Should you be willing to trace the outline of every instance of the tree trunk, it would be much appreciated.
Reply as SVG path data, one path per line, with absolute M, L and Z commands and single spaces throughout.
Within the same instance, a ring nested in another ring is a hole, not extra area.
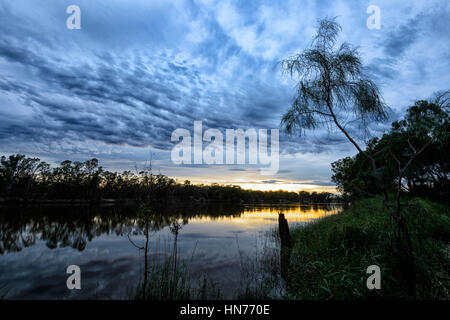
M 279 216 L 279 233 L 281 242 L 281 246 L 287 247 L 291 247 L 291 239 L 288 225 L 287 221 L 284 216 L 285 215 L 280 213 Z
M 280 270 L 282 279 L 286 282 L 286 287 L 289 291 L 290 283 L 289 270 L 290 266 L 291 248 L 292 245 L 291 240 L 288 224 L 283 214 L 279 213 L 279 233 L 281 242 L 280 253 Z
M 416 296 L 416 280 L 415 261 L 413 253 L 411 241 L 408 230 L 406 222 L 402 217 L 397 221 L 396 236 L 397 243 L 399 248 L 399 252 L 398 252 L 400 260 L 402 274 L 407 288 L 408 295 L 415 298 Z

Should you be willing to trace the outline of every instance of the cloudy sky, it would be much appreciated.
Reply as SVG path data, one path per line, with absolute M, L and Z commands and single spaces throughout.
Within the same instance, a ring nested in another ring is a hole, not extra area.
M 253 0 L 232 1 L 198 0 L 88 0 L 1 1 L 0 8 L 0 154 L 21 153 L 37 157 L 54 164 L 66 159 L 85 160 L 94 157 L 108 170 L 131 170 L 151 159 L 153 170 L 181 180 L 188 179 L 194 182 L 230 183 L 260 189 L 303 189 L 332 190 L 330 162 L 356 153 L 338 132 L 310 131 L 305 137 L 280 135 L 280 170 L 271 176 L 262 176 L 256 166 L 246 165 L 175 165 L 169 158 L 174 144 L 170 138 L 176 127 L 193 131 L 193 120 L 202 120 L 204 128 L 228 129 L 247 128 L 264 129 L 279 128 L 281 116 L 288 108 L 293 99 L 295 82 L 281 74 L 276 63 L 309 46 L 318 18 L 335 17 L 342 27 L 342 39 L 359 47 L 368 72 L 381 88 L 386 102 L 391 108 L 392 119 L 398 118 L 414 100 L 428 97 L 438 90 L 448 89 L 450 77 L 450 34 L 447 29 L 450 18 L 450 3 L 446 0 L 437 1 L 423 0 L 406 1 L 388 0 L 353 1 Z M 67 7 L 74 4 L 81 8 L 81 30 L 70 30 L 66 27 Z M 367 29 L 366 22 L 370 15 L 366 11 L 370 4 L 381 8 L 381 29 Z M 372 125 L 372 134 L 381 134 L 389 125 Z

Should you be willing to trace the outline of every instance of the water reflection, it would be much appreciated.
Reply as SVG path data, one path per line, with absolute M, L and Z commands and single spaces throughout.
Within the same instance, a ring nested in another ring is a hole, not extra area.
M 50 206 L 38 207 L 15 207 L 1 208 L 0 219 L 0 254 L 20 251 L 24 248 L 34 245 L 37 239 L 44 241 L 49 249 L 68 247 L 83 251 L 87 243 L 100 236 L 114 234 L 118 236 L 143 234 L 146 230 L 155 231 L 161 230 L 175 221 L 181 220 L 184 225 L 193 219 L 202 219 L 207 216 L 210 221 L 226 217 L 239 217 L 242 211 L 241 207 L 217 205 L 217 206 L 159 208 L 152 209 L 151 214 L 142 214 L 138 207 L 89 207 L 85 206 L 73 207 Z
M 255 235 L 271 228 L 277 228 L 279 214 L 283 213 L 289 223 L 303 223 L 339 212 L 340 205 L 234 205 L 217 204 L 208 206 L 141 207 L 103 207 L 73 206 L 69 207 L 53 206 L 0 208 L 0 286 L 5 285 L 12 289 L 7 298 L 36 298 L 49 299 L 98 297 L 103 298 L 125 298 L 126 288 L 135 285 L 136 281 L 141 282 L 149 260 L 162 253 L 156 250 L 156 235 L 170 239 L 171 247 L 182 256 L 195 255 L 193 274 L 209 273 L 212 279 L 222 281 L 232 287 L 241 252 L 250 252 L 254 246 Z M 84 290 L 69 293 L 65 287 L 65 267 L 70 264 L 79 264 L 83 270 Z
M 33 207 L 17 207 L 1 208 L 0 221 L 0 254 L 20 251 L 24 248 L 34 245 L 37 239 L 44 241 L 49 249 L 60 247 L 71 247 L 80 251 L 84 250 L 88 242 L 104 234 L 108 235 L 113 234 L 118 236 L 143 234 L 149 231 L 158 231 L 180 220 L 183 225 L 193 221 L 199 224 L 213 222 L 221 224 L 229 224 L 244 225 L 248 228 L 257 228 L 262 225 L 278 221 L 278 214 L 283 213 L 289 222 L 305 222 L 339 212 L 340 205 L 329 204 L 300 206 L 296 205 L 267 205 L 237 206 L 218 204 L 212 206 L 190 207 L 152 208 L 150 213 L 142 214 L 138 207 L 65 207 L 55 206 Z

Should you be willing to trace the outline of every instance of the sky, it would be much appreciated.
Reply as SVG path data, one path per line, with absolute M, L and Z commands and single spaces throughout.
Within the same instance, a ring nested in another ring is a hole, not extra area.
M 295 80 L 281 73 L 279 62 L 309 47 L 319 18 L 334 17 L 342 27 L 340 39 L 358 46 L 367 72 L 380 88 L 390 110 L 391 121 L 399 118 L 415 100 L 428 98 L 436 91 L 448 89 L 450 77 L 450 35 L 447 24 L 450 19 L 450 2 L 446 0 L 382 1 L 328 1 L 272 0 L 268 1 L 164 0 L 52 0 L 42 1 L 24 0 L 10 1 L 0 0 L 0 155 L 22 153 L 55 164 L 67 159 L 82 161 L 96 157 L 105 169 L 122 171 L 139 169 L 151 162 L 153 171 L 167 175 L 181 181 L 188 179 L 195 183 L 235 184 L 247 188 L 266 190 L 307 190 L 334 191 L 335 187 L 331 180 L 331 162 L 357 153 L 339 132 L 323 130 L 308 132 L 304 136 L 288 135 L 279 128 L 281 118 L 291 105 L 295 92 Z M 240 165 L 175 164 L 171 159 L 171 151 L 176 143 L 170 140 L 172 133 L 180 127 L 193 132 L 194 121 L 202 121 L 204 129 L 217 129 L 224 133 L 228 129 L 280 129 L 280 163 L 278 172 L 262 176 L 258 166 L 246 164 Z M 77 5 L 81 11 L 81 29 L 68 29 L 66 23 L 70 15 L 65 11 L 69 5 Z M 366 10 L 371 4 L 380 7 L 380 29 L 368 29 L 366 22 L 370 15 Z M 380 135 L 389 128 L 389 123 L 370 124 L 372 136 Z

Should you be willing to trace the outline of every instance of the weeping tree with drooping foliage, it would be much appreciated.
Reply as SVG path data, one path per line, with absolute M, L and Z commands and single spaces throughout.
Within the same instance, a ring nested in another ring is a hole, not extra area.
M 405 218 L 402 214 L 402 204 L 400 200 L 402 177 L 412 162 L 427 146 L 431 141 L 420 147 L 411 147 L 408 160 L 404 164 L 397 163 L 395 155 L 391 155 L 398 171 L 398 180 L 396 196 L 396 200 L 390 200 L 388 192 L 391 187 L 384 181 L 382 173 L 375 160 L 376 154 L 372 153 L 370 148 L 365 149 L 361 147 L 356 136 L 358 132 L 368 133 L 369 124 L 388 120 L 388 108 L 383 100 L 379 89 L 375 83 L 365 74 L 361 57 L 357 48 L 345 42 L 338 44 L 338 37 L 341 27 L 334 19 L 325 19 L 319 21 L 317 32 L 309 48 L 298 54 L 281 62 L 283 72 L 297 81 L 295 98 L 290 109 L 284 115 L 281 121 L 282 125 L 289 134 L 296 132 L 303 134 L 309 129 L 325 128 L 330 132 L 340 132 L 352 143 L 362 157 L 366 158 L 372 169 L 372 175 L 378 186 L 381 194 L 373 195 L 381 197 L 385 207 L 396 222 L 396 236 L 397 248 L 393 248 L 399 252 L 399 260 L 410 296 L 415 296 L 415 266 L 411 242 Z
M 387 107 L 383 101 L 379 90 L 375 83 L 365 76 L 361 59 L 357 48 L 345 42 L 339 45 L 337 43 L 337 38 L 341 28 L 334 20 L 321 20 L 315 37 L 310 48 L 295 56 L 282 61 L 283 71 L 294 77 L 298 77 L 297 94 L 291 108 L 282 118 L 282 122 L 289 134 L 299 129 L 315 129 L 321 126 L 326 126 L 329 130 L 336 126 L 352 142 L 359 152 L 364 152 L 358 144 L 349 134 L 345 128 L 341 116 L 347 117 L 350 112 L 356 120 L 360 120 L 364 126 L 369 122 L 387 119 Z

